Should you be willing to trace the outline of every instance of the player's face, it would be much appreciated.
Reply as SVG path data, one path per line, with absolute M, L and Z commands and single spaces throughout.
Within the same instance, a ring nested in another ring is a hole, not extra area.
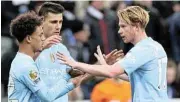
M 122 39 L 124 42 L 125 43 L 132 43 L 134 39 L 135 35 L 134 27 L 132 25 L 128 24 L 127 23 L 120 19 L 119 22 L 119 27 L 120 27 L 118 32 L 122 38 Z
M 43 32 L 42 26 L 38 26 L 35 31 L 31 36 L 32 40 L 31 44 L 33 48 L 35 51 L 35 52 L 40 51 L 42 51 L 42 46 L 43 42 L 45 39 Z
M 60 33 L 60 32 L 62 25 L 63 18 L 62 13 L 54 14 L 56 13 L 48 13 L 44 20 L 43 27 L 44 34 L 46 38 L 47 38 L 53 35 L 59 35 Z

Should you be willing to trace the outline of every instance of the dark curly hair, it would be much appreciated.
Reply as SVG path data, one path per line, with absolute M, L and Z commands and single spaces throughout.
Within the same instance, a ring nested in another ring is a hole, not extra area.
M 36 27 L 41 25 L 42 23 L 43 18 L 39 16 L 33 11 L 28 11 L 30 12 L 27 12 L 23 14 L 21 14 L 11 21 L 10 28 L 10 33 L 15 37 L 16 37 L 19 42 L 21 42 L 25 39 L 27 35 L 31 35 L 36 29 Z
M 51 13 L 55 13 L 55 14 L 59 13 L 63 13 L 64 9 L 64 7 L 57 3 L 50 2 L 46 2 L 42 4 L 38 12 L 39 17 L 40 16 L 42 16 L 46 17 L 49 12 Z

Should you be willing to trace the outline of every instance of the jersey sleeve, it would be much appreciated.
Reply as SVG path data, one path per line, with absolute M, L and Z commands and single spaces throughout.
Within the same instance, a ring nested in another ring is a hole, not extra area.
M 69 82 L 65 85 L 67 86 L 62 86 L 60 85 L 62 84 L 57 82 L 57 84 L 53 86 L 53 87 L 49 89 L 46 87 L 41 87 L 41 89 L 37 91 L 36 92 L 36 93 L 41 99 L 42 100 L 46 102 L 47 100 L 47 102 L 51 102 L 60 97 L 61 97 L 66 94 L 70 91 L 75 88 L 74 84 L 71 82 Z
M 37 69 L 36 65 L 30 65 L 27 67 L 23 68 L 22 75 L 20 76 L 21 82 L 22 80 L 24 84 L 35 94 L 42 100 L 48 101 L 52 101 L 59 97 L 60 97 L 66 94 L 70 91 L 75 88 L 74 84 L 71 82 L 69 82 L 64 86 L 61 85 L 61 81 L 57 82 L 58 83 L 53 86 L 54 87 L 48 88 L 45 84 L 41 79 L 39 75 L 39 73 Z
M 42 84 L 39 74 L 38 70 L 37 69 L 36 65 L 30 65 L 28 66 L 23 68 L 22 74 L 21 74 L 20 78 L 27 87 L 34 93 L 41 88 Z
M 118 62 L 123 69 L 124 67 L 125 72 L 129 75 L 136 70 L 149 61 L 152 61 L 150 60 L 154 59 L 154 53 L 152 48 L 144 47 L 146 48 L 141 47 L 143 48 L 138 47 L 136 48 L 135 48 L 129 51 L 122 60 L 118 61 L 117 64 Z

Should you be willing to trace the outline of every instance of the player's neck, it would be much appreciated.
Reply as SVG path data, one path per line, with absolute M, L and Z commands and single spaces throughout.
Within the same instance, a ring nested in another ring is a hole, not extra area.
M 135 45 L 142 40 L 148 37 L 147 36 L 147 35 L 145 31 L 141 32 L 137 35 L 136 36 L 133 42 L 134 46 Z
M 27 44 L 19 44 L 19 52 L 22 53 L 23 53 L 33 58 L 33 57 L 35 54 L 32 48 L 30 48 L 32 47 Z

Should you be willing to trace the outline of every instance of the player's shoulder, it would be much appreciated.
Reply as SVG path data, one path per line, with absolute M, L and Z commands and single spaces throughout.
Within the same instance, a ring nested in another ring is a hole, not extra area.
M 34 60 L 29 56 L 24 54 L 18 53 L 17 53 L 11 64 L 12 65 L 20 67 L 20 66 L 24 66 L 34 63 Z
M 63 50 L 67 50 L 67 48 L 64 44 L 60 43 L 52 45 L 49 49 L 54 50 L 59 50 L 59 49 Z
M 152 55 L 152 54 L 157 57 L 158 56 L 166 56 L 166 53 L 163 47 L 160 43 L 156 41 L 151 38 L 150 37 L 148 41 L 147 39 L 147 42 L 142 46 L 145 46 L 143 47 L 147 49 L 145 50 L 151 53 L 150 55 Z
M 157 52 L 161 53 L 165 53 L 165 51 L 162 45 L 158 42 L 154 40 L 152 40 L 151 43 L 148 43 L 148 47 Z
M 60 43 L 59 43 L 55 45 L 54 48 L 55 52 L 60 51 L 58 52 L 65 53 L 69 53 L 69 52 L 67 48 L 64 44 Z
M 22 56 L 16 55 L 16 56 L 12 62 L 10 72 L 10 74 L 13 73 L 17 76 L 20 76 L 24 73 L 30 70 L 35 69 L 36 71 L 36 66 L 34 61 L 32 60 L 34 59 L 26 58 L 28 57 Z
M 12 67 L 14 67 L 14 70 L 19 71 L 23 71 L 30 70 L 32 67 L 33 69 L 36 68 L 35 62 L 22 61 L 21 63 L 15 63 L 14 66 L 12 62 Z
M 67 52 L 67 49 L 65 45 L 61 43 L 56 44 L 53 45 L 49 48 L 45 49 L 41 52 L 37 59 L 39 58 L 39 56 L 46 56 L 47 54 L 59 51 L 63 51 Z
M 157 50 L 160 46 L 161 48 L 161 44 L 160 44 L 152 39 L 152 38 L 149 37 L 140 42 L 135 45 L 135 46 L 129 51 L 134 52 L 142 53 L 147 52 L 145 53 L 150 52 L 151 53 L 155 51 L 153 50 Z
M 58 43 L 56 46 L 60 48 L 67 49 L 67 47 L 62 43 Z

